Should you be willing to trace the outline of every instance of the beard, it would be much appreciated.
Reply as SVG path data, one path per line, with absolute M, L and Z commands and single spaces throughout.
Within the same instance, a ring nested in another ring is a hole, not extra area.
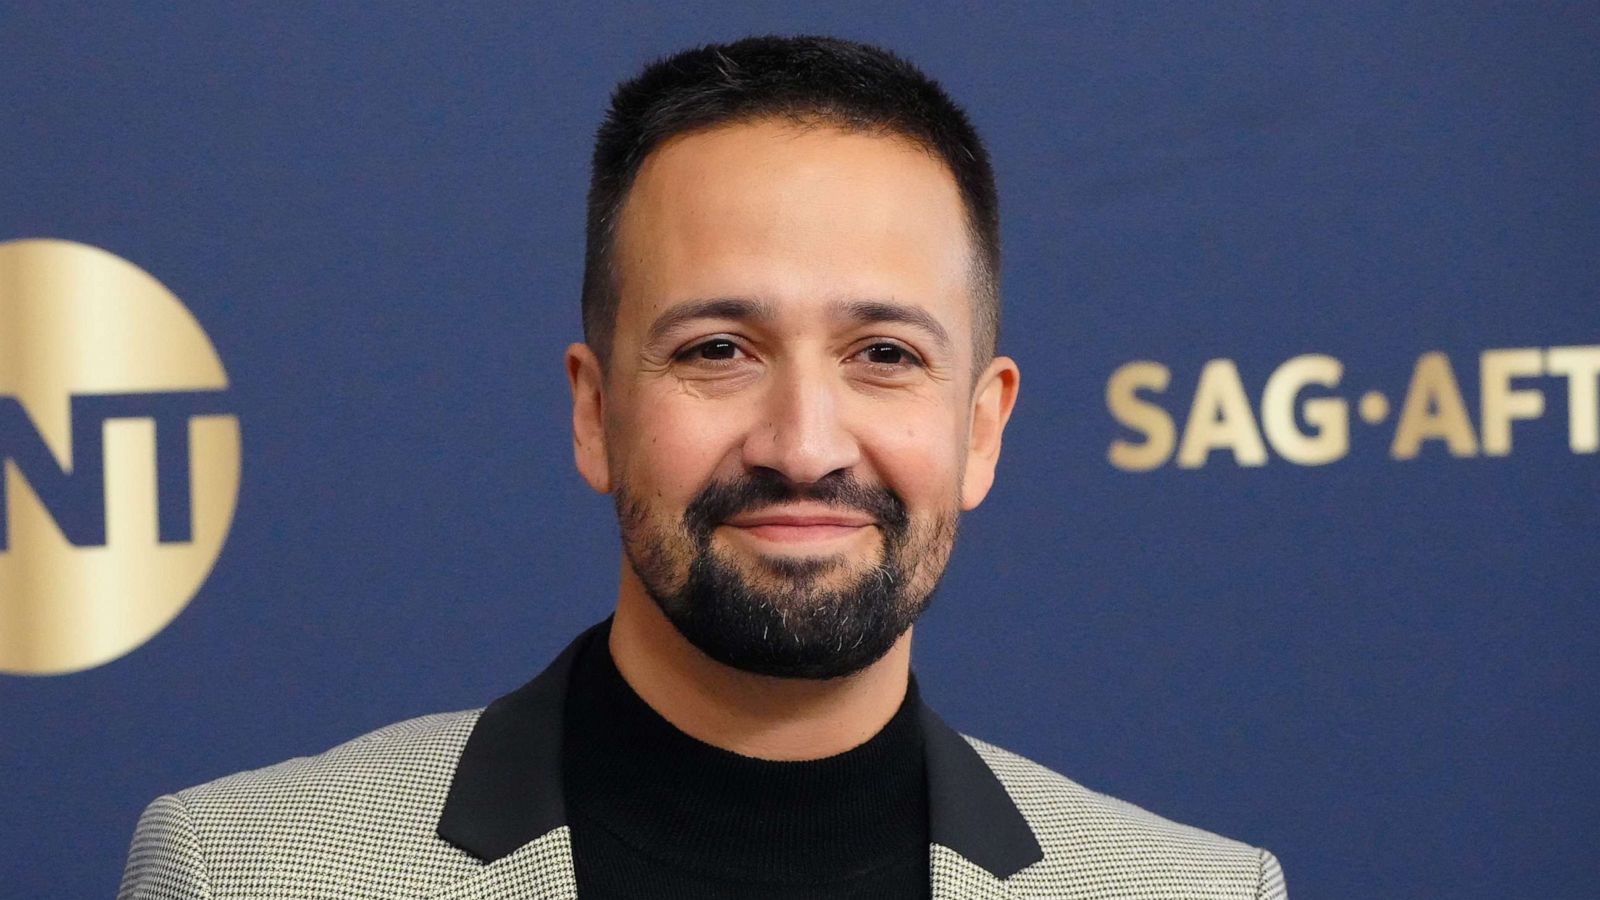
M 711 482 L 692 499 L 679 522 L 661 522 L 620 482 L 615 495 L 624 552 L 650 597 L 684 638 L 712 659 L 745 672 L 782 678 L 829 679 L 854 674 L 882 658 L 930 605 L 954 543 L 960 509 L 954 505 L 922 522 L 913 521 L 900 497 L 886 487 L 865 485 L 842 469 L 808 485 L 796 485 L 770 469 L 756 469 L 733 481 Z M 880 532 L 880 551 L 870 564 L 852 573 L 843 555 L 811 557 L 756 555 L 755 572 L 712 543 L 715 529 L 733 516 L 803 499 L 870 514 Z

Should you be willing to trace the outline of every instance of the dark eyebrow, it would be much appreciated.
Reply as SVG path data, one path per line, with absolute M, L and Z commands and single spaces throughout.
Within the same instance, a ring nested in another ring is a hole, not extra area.
M 951 346 L 950 338 L 943 326 L 928 312 L 918 307 L 882 301 L 841 301 L 834 304 L 832 311 L 835 316 L 862 323 L 891 322 L 906 324 L 926 332 L 939 344 L 941 351 L 949 353 Z
M 687 302 L 673 307 L 654 321 L 647 332 L 646 345 L 653 343 L 685 323 L 696 319 L 707 318 L 768 321 L 774 318 L 775 312 L 771 304 L 750 298 L 717 298 Z

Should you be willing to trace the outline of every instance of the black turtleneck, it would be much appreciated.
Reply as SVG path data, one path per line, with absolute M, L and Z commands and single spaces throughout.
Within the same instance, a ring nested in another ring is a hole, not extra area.
M 564 791 L 580 900 L 656 898 L 799 900 L 850 898 L 925 900 L 930 895 L 927 797 L 923 736 L 917 720 L 918 693 L 914 675 L 900 708 L 881 731 L 862 745 L 837 755 L 812 761 L 770 761 L 744 756 L 709 745 L 683 733 L 648 706 L 621 677 L 608 650 L 609 627 L 598 631 L 576 660 L 567 696 L 562 753 Z

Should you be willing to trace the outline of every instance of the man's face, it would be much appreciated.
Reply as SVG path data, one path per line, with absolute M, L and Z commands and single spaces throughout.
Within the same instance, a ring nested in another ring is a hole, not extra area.
M 881 657 L 925 609 L 948 560 L 960 511 L 976 506 L 987 491 L 1017 384 L 1015 365 L 1003 357 L 974 374 L 971 251 L 959 189 L 941 161 L 902 139 L 765 120 L 677 136 L 656 149 L 642 165 L 619 219 L 614 256 L 620 297 L 609 369 L 602 379 L 592 353 L 580 345 L 569 351 L 578 468 L 597 490 L 614 492 L 630 574 L 691 644 L 734 668 L 782 677 L 830 678 L 858 671 Z

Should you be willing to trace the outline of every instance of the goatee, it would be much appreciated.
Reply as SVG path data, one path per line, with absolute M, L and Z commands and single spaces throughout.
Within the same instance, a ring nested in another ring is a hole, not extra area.
M 686 507 L 680 527 L 654 534 L 646 509 L 619 483 L 616 502 L 625 553 L 653 601 L 683 637 L 711 658 L 742 671 L 783 678 L 829 679 L 854 674 L 882 658 L 930 605 L 955 536 L 959 511 L 952 509 L 924 525 L 913 523 L 901 498 L 888 487 L 865 485 L 843 469 L 807 485 L 794 484 L 770 469 L 755 469 L 736 480 L 707 484 Z M 759 556 L 756 564 L 764 571 L 759 580 L 748 577 L 738 562 L 711 545 L 717 527 L 736 515 L 799 501 L 810 501 L 871 516 L 881 534 L 881 550 L 874 564 L 840 583 L 825 587 L 824 578 L 848 563 L 841 557 Z

